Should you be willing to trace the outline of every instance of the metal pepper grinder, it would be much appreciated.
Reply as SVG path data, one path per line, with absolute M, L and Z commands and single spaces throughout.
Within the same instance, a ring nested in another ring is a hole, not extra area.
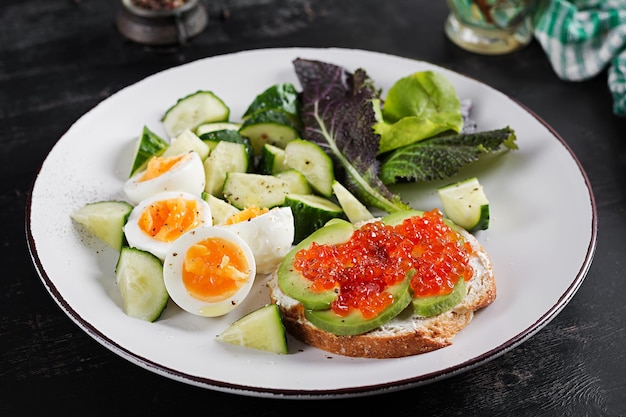
M 123 36 L 135 42 L 148 45 L 162 45 L 185 44 L 191 38 L 197 35 L 204 30 L 208 22 L 208 14 L 204 5 L 198 0 L 188 0 L 179 6 L 171 8 L 153 9 L 140 6 L 135 0 L 121 0 L 121 9 L 116 21 L 118 29 Z

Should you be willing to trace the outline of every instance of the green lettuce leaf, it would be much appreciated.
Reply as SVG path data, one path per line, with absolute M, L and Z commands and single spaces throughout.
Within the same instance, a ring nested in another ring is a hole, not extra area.
M 382 118 L 374 126 L 375 132 L 381 136 L 378 154 L 382 154 L 401 147 L 426 139 L 447 131 L 460 132 L 463 127 L 463 119 L 461 111 L 461 105 L 454 87 L 443 74 L 431 71 L 421 71 L 399 79 L 389 90 L 385 99 L 381 114 Z
M 399 182 L 414 181 L 428 181 L 447 178 L 458 173 L 461 167 L 477 160 L 482 154 L 499 152 L 511 149 L 518 149 L 515 133 L 510 127 L 506 128 L 475 133 L 460 134 L 450 133 L 444 134 L 406 146 L 391 152 L 385 156 L 380 169 L 380 180 L 387 185 Z
M 336 178 L 365 204 L 389 212 L 404 210 L 410 208 L 399 196 L 391 192 L 382 182 L 379 177 L 380 162 L 377 158 L 380 138 L 373 130 L 373 126 L 377 122 L 373 103 L 379 103 L 380 93 L 364 70 L 359 69 L 352 73 L 339 66 L 323 62 L 298 58 L 293 61 L 296 74 L 302 87 L 300 113 L 304 127 L 302 131 L 303 138 L 317 143 L 330 155 L 334 162 Z

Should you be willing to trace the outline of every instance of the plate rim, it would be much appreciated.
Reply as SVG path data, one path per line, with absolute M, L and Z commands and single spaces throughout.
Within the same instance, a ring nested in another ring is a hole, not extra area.
M 275 398 L 313 399 L 325 399 L 354 397 L 379 394 L 411 388 L 435 382 L 470 370 L 502 355 L 529 339 L 552 321 L 574 296 L 584 281 L 593 261 L 597 244 L 598 224 L 597 205 L 589 178 L 578 158 L 567 143 L 556 130 L 520 101 L 470 76 L 442 65 L 407 57 L 369 50 L 347 48 L 278 47 L 244 50 L 202 58 L 157 72 L 124 87 L 98 103 L 75 120 L 56 141 L 41 163 L 31 182 L 27 198 L 25 222 L 26 239 L 30 256 L 36 271 L 45 288 L 63 312 L 87 334 L 99 343 L 122 358 L 154 373 L 188 384 L 224 392 L 251 396 Z M 531 325 L 507 341 L 481 354 L 456 365 L 433 372 L 391 382 L 361 386 L 315 390 L 305 389 L 277 389 L 231 383 L 193 375 L 164 366 L 129 350 L 107 336 L 80 315 L 67 301 L 56 287 L 53 280 L 48 274 L 38 254 L 38 250 L 31 226 L 32 204 L 33 193 L 41 172 L 50 155 L 63 139 L 74 124 L 93 111 L 103 102 L 122 91 L 159 74 L 201 61 L 251 53 L 262 53 L 266 51 L 302 52 L 313 51 L 354 52 L 409 60 L 418 63 L 425 63 L 468 78 L 484 87 L 497 91 L 529 114 L 551 132 L 575 163 L 584 181 L 591 209 L 591 232 L 585 256 L 576 275 L 560 298 L 554 302 L 551 308 L 542 315 Z

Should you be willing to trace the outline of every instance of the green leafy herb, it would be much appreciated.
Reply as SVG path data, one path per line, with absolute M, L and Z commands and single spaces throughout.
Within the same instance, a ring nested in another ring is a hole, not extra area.
M 431 71 L 421 71 L 399 79 L 389 90 L 385 99 L 378 123 L 374 126 L 375 130 L 381 137 L 378 153 L 381 154 L 434 136 L 447 131 L 460 132 L 463 127 L 463 119 L 461 111 L 461 105 L 454 87 L 443 74 Z
M 294 62 L 296 74 L 303 88 L 301 95 L 301 115 L 304 127 L 302 137 L 318 144 L 333 158 L 337 179 L 365 204 L 390 212 L 408 209 L 408 205 L 401 200 L 400 196 L 392 193 L 382 182 L 379 177 L 380 162 L 377 158 L 380 138 L 372 128 L 377 121 L 373 103 L 379 103 L 380 93 L 364 70 L 358 69 L 353 74 L 338 66 L 318 61 L 297 58 Z
M 450 133 L 444 134 L 403 147 L 388 154 L 382 162 L 380 170 L 380 178 L 383 183 L 388 185 L 401 181 L 428 181 L 447 178 L 457 173 L 461 167 L 478 159 L 481 154 L 492 153 L 508 149 L 517 149 L 515 132 L 509 127 L 501 129 L 475 133 L 462 134 Z
M 298 117 L 298 92 L 293 84 L 289 83 L 280 83 L 271 86 L 255 97 L 255 98 L 244 113 L 243 118 L 245 119 L 258 112 L 277 109 L 283 111 L 295 119 Z

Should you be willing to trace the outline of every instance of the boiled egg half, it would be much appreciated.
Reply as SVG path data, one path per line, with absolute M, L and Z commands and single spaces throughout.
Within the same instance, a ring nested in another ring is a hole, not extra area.
M 199 316 L 214 317 L 224 315 L 236 308 L 246 297 L 249 293 L 256 275 L 255 259 L 248 244 L 232 231 L 225 228 L 205 226 L 187 232 L 175 241 L 166 255 L 164 263 L 164 282 L 171 299 L 180 307 L 186 311 Z
M 168 191 L 182 191 L 200 196 L 205 187 L 206 178 L 203 163 L 197 152 L 189 152 L 173 156 L 163 157 L 155 156 L 149 160 L 146 170 L 137 173 L 126 181 L 123 188 L 124 192 L 131 203 L 136 204 L 158 193 Z
M 163 260 L 174 242 L 185 233 L 198 227 L 212 225 L 212 218 L 210 206 L 206 201 L 195 195 L 180 191 L 160 192 L 140 202 L 131 212 L 124 227 L 125 236 L 130 246 L 149 252 Z
M 294 218 L 290 207 L 277 207 L 270 209 L 261 209 L 257 207 L 249 207 L 229 218 L 222 227 L 229 229 L 243 239 L 250 247 L 256 261 L 257 273 L 263 274 L 272 273 L 293 245 L 295 231 Z

